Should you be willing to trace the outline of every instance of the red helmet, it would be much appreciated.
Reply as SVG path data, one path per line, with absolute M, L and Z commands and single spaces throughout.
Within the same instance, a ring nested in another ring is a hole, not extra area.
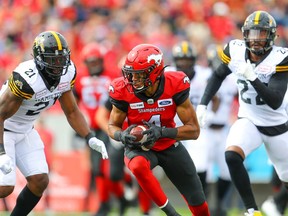
M 139 92 L 144 90 L 155 83 L 158 79 L 159 80 L 164 71 L 164 67 L 163 54 L 161 50 L 157 47 L 153 45 L 149 44 L 140 44 L 133 48 L 128 54 L 125 60 L 124 66 L 122 68 L 122 72 L 125 79 L 128 85 L 132 86 L 135 92 Z M 145 75 L 142 79 L 143 85 L 139 88 L 135 88 L 133 84 L 134 84 L 132 78 L 135 73 L 139 74 L 141 73 Z
M 103 72 L 104 68 L 103 59 L 103 53 L 100 45 L 96 43 L 92 43 L 88 44 L 82 49 L 81 56 L 83 60 L 83 61 L 86 65 L 91 76 L 95 75 L 99 75 Z

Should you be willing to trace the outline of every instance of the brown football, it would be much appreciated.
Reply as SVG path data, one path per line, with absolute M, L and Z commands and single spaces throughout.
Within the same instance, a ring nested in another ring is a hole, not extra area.
M 131 129 L 130 134 L 136 137 L 136 140 L 134 141 L 142 143 L 146 141 L 147 139 L 147 135 L 141 135 L 143 134 L 141 133 L 147 129 L 147 126 L 143 125 L 137 125 L 136 127 L 132 128 L 132 131 Z

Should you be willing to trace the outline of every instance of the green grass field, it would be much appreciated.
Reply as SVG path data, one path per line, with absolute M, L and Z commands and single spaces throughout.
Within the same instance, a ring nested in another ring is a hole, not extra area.
M 94 214 L 88 213 L 79 213 L 81 212 L 73 213 L 52 213 L 46 214 L 42 212 L 38 212 L 28 215 L 31 216 L 90 216 Z M 125 215 L 128 216 L 141 216 L 141 215 L 137 208 L 130 208 Z M 228 216 L 243 216 L 244 214 L 243 212 L 236 209 L 232 209 L 234 210 L 229 211 Z M 166 215 L 159 210 L 155 208 L 154 208 L 151 214 L 151 216 L 164 216 Z M 187 216 L 191 215 L 190 211 L 189 211 L 186 209 L 177 209 L 180 215 L 181 214 L 183 216 Z M 0 212 L 0 215 L 3 216 L 9 216 L 9 213 L 5 212 Z M 108 215 L 109 216 L 118 216 L 118 215 L 115 211 L 113 214 L 113 212 Z
M 94 214 L 90 213 L 74 212 L 66 213 L 54 212 L 52 213 L 36 212 L 28 215 L 31 216 L 91 216 Z M 137 208 L 130 208 L 126 213 L 125 215 L 128 216 L 143 216 L 141 215 Z M 227 216 L 244 216 L 244 212 L 238 209 L 233 209 L 228 212 Z M 151 214 L 151 216 L 165 216 L 165 214 L 156 208 L 154 208 Z M 177 208 L 178 212 L 183 216 L 189 216 L 192 214 L 186 209 L 181 209 Z M 0 210 L 0 215 L 3 216 L 8 216 L 11 215 L 7 212 L 1 212 Z M 119 215 L 115 212 L 113 212 L 106 216 L 117 216 Z M 288 212 L 286 212 L 285 216 L 288 216 Z

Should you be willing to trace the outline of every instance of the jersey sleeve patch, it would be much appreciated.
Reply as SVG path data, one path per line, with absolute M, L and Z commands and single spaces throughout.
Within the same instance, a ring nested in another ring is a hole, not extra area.
M 285 58 L 284 58 L 282 62 L 276 66 L 276 72 L 288 72 L 288 57 L 287 57 Z
M 12 93 L 16 96 L 20 97 L 24 99 L 31 99 L 34 94 L 34 92 L 33 90 L 23 77 L 18 73 L 17 72 L 13 72 L 11 77 L 9 79 L 9 87 Z
M 71 90 L 73 87 L 74 87 L 76 78 L 76 71 L 75 74 L 70 83 Z
M 219 55 L 221 60 L 224 64 L 228 65 L 231 60 L 229 50 L 229 44 L 227 44 L 224 49 L 224 50 L 221 51 Z

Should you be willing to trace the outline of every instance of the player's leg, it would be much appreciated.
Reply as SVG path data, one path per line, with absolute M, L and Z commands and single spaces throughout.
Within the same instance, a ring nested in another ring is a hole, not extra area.
M 179 142 L 174 146 L 172 146 L 163 152 L 160 152 L 158 157 L 159 161 L 159 165 L 163 168 L 167 176 L 183 196 L 185 199 L 191 212 L 196 216 L 208 216 L 210 215 L 204 192 L 199 178 L 196 172 L 196 169 L 192 160 L 188 152 L 184 146 Z
M 16 148 L 16 163 L 19 169 L 26 178 L 27 184 L 18 196 L 16 201 L 16 205 L 12 211 L 11 216 L 28 215 L 40 200 L 44 192 L 47 187 L 49 182 L 48 173 L 48 167 L 45 156 L 44 149 L 44 145 L 37 131 L 33 129 L 28 134 L 24 135 L 21 141 L 17 143 Z
M 226 142 L 226 148 L 225 157 L 229 170 L 232 180 L 246 208 L 250 212 L 258 211 L 258 207 L 255 200 L 247 170 L 244 166 L 243 162 L 245 158 L 249 154 L 262 144 L 261 137 L 257 129 L 253 123 L 246 119 L 238 119 L 232 126 L 229 132 Z
M 275 169 L 274 179 L 277 179 L 277 175 L 282 182 L 283 182 L 282 186 L 277 194 L 275 194 L 273 198 L 266 200 L 262 205 L 262 209 L 264 213 L 268 216 L 272 215 L 274 216 L 283 215 L 288 201 L 288 193 L 287 189 L 288 175 L 288 171 L 287 167 L 288 167 L 287 157 L 285 153 L 288 151 L 288 141 L 287 143 L 288 136 L 288 132 L 287 132 L 280 135 L 271 137 L 266 137 L 265 144 L 268 156 L 272 163 Z M 276 182 L 279 180 L 273 180 Z
M 135 177 L 140 186 L 147 195 L 154 201 L 157 206 L 168 215 L 175 216 L 179 215 L 169 201 L 160 184 L 157 178 L 153 175 L 152 169 L 158 164 L 158 160 L 156 156 L 156 152 L 152 151 L 152 150 L 145 152 L 141 150 L 137 150 L 125 149 L 125 158 L 124 160 L 127 167 L 128 167 Z
M 108 174 L 111 181 L 111 189 L 114 194 L 115 195 L 119 202 L 120 209 L 119 210 L 120 215 L 124 215 L 129 203 L 128 202 L 125 198 L 124 193 L 124 152 L 123 145 L 122 143 L 111 140 L 110 141 L 111 144 L 108 150 L 110 164 L 109 162 L 109 172 Z
M 200 179 L 204 192 L 207 197 L 208 193 L 207 176 L 207 175 L 209 156 L 209 143 L 207 139 L 207 130 L 203 129 L 200 134 L 197 140 L 189 140 L 181 141 L 184 146 L 187 150 L 195 165 L 197 173 Z
M 96 192 L 99 202 L 99 207 L 94 215 L 97 216 L 101 216 L 108 215 L 111 209 L 110 202 L 111 186 L 111 182 L 107 173 L 109 172 L 109 161 L 107 160 L 103 160 L 101 154 L 98 153 L 100 152 L 95 151 L 90 148 L 90 156 L 92 171 L 95 175 L 96 188 Z M 105 143 L 107 149 L 109 149 L 109 138 L 107 134 L 103 131 L 101 130 L 95 130 L 96 137 L 101 140 Z
M 15 146 L 17 141 L 16 137 L 19 137 L 19 134 L 18 136 L 15 134 L 11 132 L 4 132 L 4 144 L 6 153 L 12 160 L 14 164 L 13 170 L 9 173 L 10 174 L 5 175 L 1 173 L 0 176 L 0 198 L 4 198 L 8 196 L 13 192 L 15 184 L 16 184 L 16 159 Z
M 224 215 L 226 210 L 226 206 L 223 206 L 223 201 L 227 194 L 228 194 L 232 184 L 230 175 L 229 170 L 227 164 L 225 160 L 225 140 L 223 140 L 223 137 L 227 137 L 228 133 L 228 128 L 225 127 L 221 129 L 216 131 L 217 130 L 212 131 L 214 132 L 214 136 L 213 136 L 216 141 L 213 145 L 217 146 L 216 153 L 217 151 L 216 158 L 216 162 L 219 168 L 219 175 L 218 179 L 216 183 L 216 203 L 217 211 L 222 213 L 217 215 Z

